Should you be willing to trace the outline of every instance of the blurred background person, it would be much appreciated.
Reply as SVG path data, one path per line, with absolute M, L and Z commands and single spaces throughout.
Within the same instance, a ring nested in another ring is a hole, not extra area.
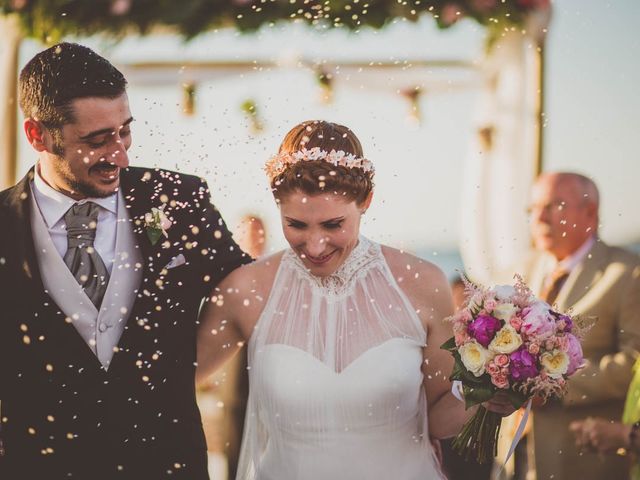
M 576 446 L 580 449 L 587 449 L 602 454 L 613 455 L 621 453 L 633 455 L 630 480 L 640 480 L 640 464 L 638 460 L 640 452 L 640 358 L 634 365 L 634 376 L 628 390 L 622 417 L 622 421 L 612 421 L 599 417 L 593 418 L 589 416 L 585 419 L 572 422 L 569 427 L 576 437 Z
M 557 479 L 580 479 L 627 478 L 629 462 L 618 456 L 603 456 L 591 451 L 578 451 L 569 428 L 570 422 L 591 416 L 600 417 L 609 421 L 621 419 L 625 397 L 632 375 L 632 368 L 640 348 L 640 258 L 632 253 L 606 244 L 598 237 L 600 193 L 592 180 L 576 172 L 543 173 L 533 185 L 530 209 L 530 227 L 535 250 L 522 271 L 526 281 L 536 295 L 556 307 L 561 312 L 571 310 L 574 316 L 594 324 L 582 340 L 585 367 L 568 382 L 568 393 L 564 398 L 536 408 L 533 418 L 533 434 L 536 476 L 538 480 Z
M 241 248 L 253 258 L 256 259 L 260 257 L 265 253 L 266 241 L 265 225 L 260 216 L 253 214 L 248 214 L 243 216 L 234 233 L 234 237 Z

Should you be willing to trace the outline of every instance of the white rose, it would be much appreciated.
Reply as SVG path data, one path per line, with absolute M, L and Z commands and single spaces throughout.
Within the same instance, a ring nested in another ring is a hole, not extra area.
M 549 376 L 553 378 L 561 378 L 568 370 L 570 357 L 564 352 L 560 350 L 555 349 L 551 352 L 543 353 L 540 358 L 540 363 Z
M 506 322 L 516 313 L 518 309 L 514 304 L 508 302 L 506 303 L 500 303 L 493 309 L 492 316 Z
M 522 344 L 522 338 L 512 326 L 507 324 L 500 329 L 496 334 L 494 338 L 489 345 L 489 350 L 493 352 L 505 354 L 510 354 L 519 348 Z
M 492 289 L 497 299 L 501 301 L 506 301 L 511 299 L 516 293 L 516 291 L 514 287 L 510 285 L 497 285 Z
M 485 365 L 492 356 L 490 352 L 477 342 L 474 340 L 461 346 L 458 350 L 462 361 L 465 367 L 477 377 L 481 376 L 485 371 Z

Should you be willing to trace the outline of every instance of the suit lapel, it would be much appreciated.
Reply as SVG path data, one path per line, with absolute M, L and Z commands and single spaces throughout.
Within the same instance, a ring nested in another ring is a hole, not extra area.
M 598 239 L 592 248 L 580 264 L 576 268 L 559 293 L 557 301 L 558 305 L 561 310 L 566 310 L 576 304 L 602 276 L 604 267 L 607 261 L 607 247 Z
M 33 282 L 31 289 L 39 291 L 44 291 L 38 266 L 32 234 L 30 218 L 31 193 L 30 184 L 34 174 L 33 167 L 27 174 L 12 190 L 5 203 L 5 207 L 9 213 L 9 220 L 8 231 L 15 233 L 10 237 L 13 242 L 11 250 L 14 254 L 21 273 L 23 273 L 29 282 Z
M 138 294 L 128 319 L 109 368 L 110 373 L 121 371 L 129 363 L 136 361 L 138 354 L 154 348 L 153 340 L 154 336 L 145 332 L 145 328 L 149 328 L 148 323 L 149 315 L 157 305 L 154 293 L 156 279 L 160 277 L 162 268 L 170 259 L 172 249 L 163 247 L 164 239 L 160 240 L 156 245 L 152 245 L 147 235 L 144 223 L 145 214 L 150 212 L 152 207 L 158 207 L 162 204 L 155 189 L 156 181 L 153 173 L 147 169 L 137 168 L 129 168 L 121 172 L 120 184 L 136 242 L 140 250 L 143 263 L 143 272 Z
M 155 187 L 157 183 L 153 175 L 149 170 L 140 168 L 128 168 L 121 173 L 121 186 L 127 209 L 132 222 L 132 227 L 143 257 L 145 277 L 158 276 L 163 266 L 167 264 L 171 258 L 171 249 L 166 248 L 166 240 L 163 236 L 158 243 L 152 245 L 147 235 L 144 218 L 146 213 L 150 213 L 153 207 L 159 208 L 162 204 Z

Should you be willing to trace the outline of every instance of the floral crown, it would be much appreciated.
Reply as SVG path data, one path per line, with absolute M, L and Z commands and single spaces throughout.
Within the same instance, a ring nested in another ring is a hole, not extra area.
M 336 166 L 341 166 L 349 168 L 359 168 L 372 175 L 375 171 L 373 164 L 370 160 L 358 157 L 353 154 L 347 153 L 341 150 L 332 150 L 328 152 L 319 147 L 315 147 L 310 149 L 302 148 L 301 150 L 291 153 L 280 153 L 273 156 L 267 161 L 264 168 L 270 180 L 272 180 L 281 174 L 291 165 L 304 161 L 314 161 L 321 160 Z

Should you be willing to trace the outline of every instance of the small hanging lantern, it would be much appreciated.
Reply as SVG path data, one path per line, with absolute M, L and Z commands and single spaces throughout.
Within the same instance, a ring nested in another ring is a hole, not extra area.
M 411 124 L 420 125 L 422 121 L 422 117 L 420 107 L 420 99 L 423 93 L 422 87 L 416 86 L 414 87 L 408 88 L 400 91 L 400 94 L 409 101 L 410 105 L 409 115 L 407 117 L 407 121 Z
M 256 102 L 252 99 L 246 99 L 241 105 L 241 109 L 246 116 L 250 123 L 250 129 L 252 134 L 255 135 L 259 133 L 264 129 L 263 124 L 259 117 L 257 106 Z
M 192 116 L 195 112 L 195 103 L 196 87 L 195 83 L 190 82 L 182 84 L 183 101 L 182 100 L 183 113 L 188 116 Z
M 490 152 L 493 147 L 494 128 L 491 124 L 486 126 L 482 127 L 477 130 L 478 139 L 481 147 L 484 152 Z
M 328 104 L 332 102 L 333 98 L 333 75 L 329 72 L 322 66 L 317 66 L 315 73 L 317 82 L 320 87 L 320 101 L 324 104 Z

